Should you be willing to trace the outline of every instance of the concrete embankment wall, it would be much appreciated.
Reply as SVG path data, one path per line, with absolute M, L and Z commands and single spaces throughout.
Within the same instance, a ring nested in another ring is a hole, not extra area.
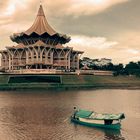
M 28 89 L 55 89 L 53 90 L 60 89 L 80 89 L 99 88 L 135 88 L 139 88 L 140 90 L 140 78 L 133 76 L 116 76 L 118 77 L 110 76 L 103 76 L 85 75 L 70 75 L 66 74 L 68 75 L 58 75 L 56 76 L 60 76 L 61 80 L 61 83 L 52 83 L 46 82 L 40 83 L 42 82 L 27 83 L 23 82 L 25 83 L 19 82 L 21 83 L 8 83 L 10 75 L 0 75 L 0 90 L 9 90 Z M 52 77 L 57 75 L 45 75 L 46 76 L 52 76 Z M 12 75 L 13 76 L 18 76 L 16 75 Z M 39 76 L 41 75 L 36 75 Z

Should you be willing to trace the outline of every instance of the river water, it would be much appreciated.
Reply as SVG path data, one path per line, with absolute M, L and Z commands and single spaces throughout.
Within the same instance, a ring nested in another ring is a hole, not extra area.
M 95 90 L 73 91 L 24 91 L 0 92 L 0 140 L 140 140 L 140 90 L 114 90 Z M 122 129 L 119 131 L 101 129 L 88 127 L 76 124 L 70 122 L 69 118 L 72 113 L 74 105 L 82 109 L 95 110 L 96 112 L 109 113 L 118 113 L 122 112 L 126 114 L 126 119 L 122 121 Z

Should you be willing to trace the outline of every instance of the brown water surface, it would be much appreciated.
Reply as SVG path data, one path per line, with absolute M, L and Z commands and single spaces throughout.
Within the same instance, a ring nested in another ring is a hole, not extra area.
M 58 91 L 54 92 L 50 91 L 29 91 L 7 92 L 0 92 L 0 140 L 140 140 L 140 90 L 89 90 L 85 91 Z M 124 112 L 126 116 L 126 119 L 122 121 L 122 129 L 119 131 L 101 129 L 86 127 L 81 125 L 77 125 L 70 122 L 69 118 L 73 110 L 73 105 L 85 109 L 94 110 L 98 112 L 109 113 L 117 113 Z

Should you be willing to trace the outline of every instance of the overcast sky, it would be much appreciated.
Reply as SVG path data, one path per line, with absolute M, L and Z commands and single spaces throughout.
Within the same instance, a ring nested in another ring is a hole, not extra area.
M 99 58 L 111 58 L 114 63 L 127 63 L 130 61 L 140 61 L 140 0 L 42 0 L 42 4 L 48 21 L 51 26 L 58 32 L 69 35 L 72 39 L 70 43 L 66 44 L 66 46 L 70 46 L 77 50 L 81 50 L 85 52 L 83 56 L 86 56 L 94 59 Z M 16 45 L 10 40 L 9 36 L 15 33 L 24 31 L 28 29 L 33 23 L 37 13 L 39 7 L 40 1 L 38 0 L 0 0 L 0 49 L 4 49 L 6 45 L 7 46 Z

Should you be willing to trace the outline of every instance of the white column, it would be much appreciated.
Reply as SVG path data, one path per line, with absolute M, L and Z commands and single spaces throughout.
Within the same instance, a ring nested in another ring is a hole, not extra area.
M 9 72 L 11 69 L 11 56 L 9 54 Z
M 12 54 L 12 69 L 13 71 L 14 60 L 14 56 Z
M 36 51 L 36 56 L 38 62 L 39 60 L 39 53 L 38 49 L 34 48 Z
M 28 64 L 29 59 L 29 55 L 27 50 L 25 50 L 26 56 L 26 61 L 25 59 L 26 63 L 27 64 Z M 26 69 L 28 69 L 28 67 L 26 64 Z
M 79 71 L 79 58 L 80 58 L 78 54 L 76 55 L 78 55 L 77 58 L 77 68 Z
M 40 61 L 43 62 L 43 53 L 40 52 L 42 51 L 39 51 L 40 55 Z M 41 50 L 41 49 L 42 48 L 38 49 Z
M 53 51 L 51 51 L 51 64 L 53 64 Z
M 32 48 L 31 53 L 31 62 L 34 62 L 34 50 Z
M 70 52 L 68 55 L 68 69 L 70 69 Z
M 3 68 L 3 58 L 1 58 L 1 65 Z
M 3 56 L 1 52 L 1 66 L 3 66 Z

